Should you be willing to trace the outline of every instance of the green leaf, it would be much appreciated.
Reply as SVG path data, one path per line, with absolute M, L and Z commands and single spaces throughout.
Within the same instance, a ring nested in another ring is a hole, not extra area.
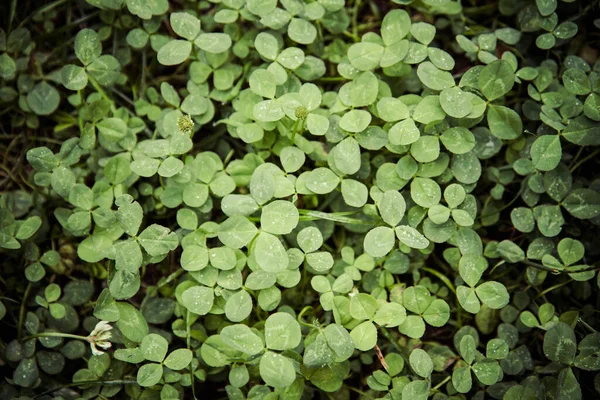
M 401 242 L 406 245 L 412 248 L 419 249 L 426 249 L 429 245 L 429 240 L 424 237 L 420 232 L 413 228 L 409 226 L 402 225 L 396 227 L 395 230 L 396 235 Z
M 368 190 L 366 186 L 362 183 L 355 180 L 349 179 L 343 179 L 341 186 L 341 190 L 343 198 L 347 205 L 354 207 L 362 207 L 366 203 L 368 196 Z
M 408 145 L 413 143 L 417 141 L 420 136 L 420 131 L 416 126 L 414 120 L 409 118 L 409 119 L 404 120 L 397 123 L 391 127 L 388 134 L 390 143 L 394 145 Z
M 391 190 L 383 193 L 377 204 L 381 217 L 385 222 L 393 227 L 397 225 L 402 219 L 406 210 L 406 203 L 402 195 L 397 191 Z
M 569 213 L 575 217 L 581 219 L 590 219 L 600 215 L 600 193 L 590 189 L 582 188 L 573 190 L 564 200 L 562 204 Z
M 167 353 L 168 349 L 168 341 L 161 336 L 157 334 L 148 334 L 142 341 L 140 347 L 141 351 L 143 355 L 146 360 L 161 363 L 164 359 Z
M 96 59 L 86 68 L 90 78 L 92 78 L 101 85 L 106 86 L 114 84 L 119 79 L 121 66 L 118 60 L 114 57 L 110 55 L 103 55 Z
M 297 208 L 290 202 L 282 200 L 276 200 L 263 207 L 261 217 L 261 227 L 265 232 L 282 235 L 291 233 L 293 229 L 297 226 L 299 219 L 299 214 Z
M 292 18 L 288 26 L 287 32 L 289 37 L 294 41 L 298 43 L 307 45 L 312 43 L 316 38 L 317 34 L 317 30 L 313 24 L 308 21 L 304 19 L 298 18 Z
M 457 292 L 457 297 L 461 306 L 467 311 L 471 313 L 476 314 L 480 309 L 481 305 L 479 300 L 473 288 L 468 288 L 464 286 L 459 286 L 456 288 Z
M 348 175 L 354 174 L 361 168 L 361 154 L 358 142 L 352 137 L 347 137 L 335 146 L 331 153 L 335 162 L 335 167 L 342 173 Z M 369 113 L 369 120 L 371 118 Z
M 470 368 L 466 367 L 459 367 L 454 370 L 452 374 L 452 383 L 455 389 L 460 393 L 467 393 L 471 390 L 472 386 L 472 380 Z
M 569 123 L 563 132 L 563 137 L 572 143 L 582 146 L 591 146 L 600 145 L 600 127 L 597 122 L 592 121 L 584 116 L 579 116 L 569 121 Z
M 431 43 L 435 36 L 436 30 L 435 26 L 428 23 L 422 22 L 419 22 L 411 24 L 410 31 L 414 38 L 423 44 L 427 45 Z
M 268 317 L 265 323 L 265 340 L 267 348 L 274 350 L 283 350 L 292 349 L 299 345 L 302 337 L 299 324 L 294 317 L 287 313 L 281 312 L 277 312 Z
M 345 328 L 336 324 L 331 324 L 326 327 L 323 332 L 328 345 L 335 354 L 338 360 L 345 360 L 351 357 L 354 351 L 354 343 L 352 338 Z
M 31 238 L 38 230 L 42 224 L 42 219 L 38 216 L 31 216 L 21 224 L 15 235 L 16 239 L 25 240 Z
M 427 323 L 432 326 L 439 327 L 444 326 L 448 321 L 450 317 L 450 308 L 447 302 L 441 299 L 435 299 L 427 308 L 422 314 L 422 316 Z
M 101 136 L 108 141 L 113 142 L 117 142 L 123 139 L 127 134 L 128 129 L 126 123 L 121 119 L 113 117 L 109 118 L 105 118 L 96 125 Z
M 228 247 L 237 248 L 241 248 L 249 244 L 251 240 L 255 237 L 258 231 L 254 224 L 252 223 L 246 218 L 242 216 L 232 216 L 223 222 L 220 226 L 218 236 L 220 241 Z M 263 210 L 263 216 L 264 214 L 264 208 Z
M 223 53 L 229 49 L 232 45 L 232 41 L 229 35 L 225 33 L 202 33 L 195 39 L 194 44 L 202 50 L 208 53 L 215 54 Z
M 191 363 L 193 356 L 192 350 L 187 349 L 177 349 L 172 352 L 168 355 L 164 361 L 164 365 L 172 370 L 178 371 L 183 369 L 187 367 Z
M 157 54 L 157 59 L 160 64 L 169 66 L 174 65 L 180 64 L 186 60 L 187 60 L 192 50 L 192 45 L 189 41 L 183 40 L 172 40 L 161 47 Z
M 417 162 L 422 163 L 428 163 L 437 160 L 439 156 L 440 152 L 440 147 L 438 138 L 434 136 L 420 136 L 416 142 L 412 143 L 410 150 L 413 157 Z
M 575 358 L 577 343 L 575 335 L 570 326 L 563 322 L 558 322 L 547 331 L 544 337 L 543 346 L 544 353 L 551 361 L 558 362 L 565 364 L 571 364 Z
M 507 305 L 510 299 L 508 292 L 503 284 L 495 281 L 487 281 L 477 287 L 476 290 L 477 295 L 486 306 L 493 309 L 499 309 Z
M 244 290 L 240 290 L 227 299 L 224 310 L 225 310 L 225 314 L 228 319 L 233 322 L 240 322 L 247 318 L 251 313 L 253 304 L 251 296 Z M 246 285 L 248 285 L 248 281 L 246 281 Z
M 360 132 L 366 129 L 371 121 L 371 115 L 369 112 L 362 110 L 351 110 L 342 116 L 339 122 L 339 127 L 349 132 L 356 133 Z
M 200 32 L 200 20 L 194 16 L 188 13 L 184 12 L 176 12 L 170 14 L 170 20 L 171 26 L 174 32 L 181 37 L 190 41 L 194 40 Z
M 77 34 L 75 38 L 74 48 L 76 57 L 85 65 L 87 65 L 100 56 L 102 52 L 102 46 L 98 35 L 93 29 L 82 29 Z
M 137 375 L 137 382 L 140 386 L 144 387 L 148 387 L 153 386 L 160 382 L 163 374 L 162 366 L 159 364 L 149 363 L 144 365 L 138 370 Z
M 487 119 L 490 131 L 495 136 L 501 139 L 511 140 L 519 137 L 523 131 L 523 127 L 521 119 L 515 111 L 503 106 L 489 105 L 487 115 Z
M 430 356 L 427 352 L 421 349 L 417 348 L 410 353 L 409 362 L 411 367 L 415 373 L 423 378 L 428 378 L 433 371 L 434 366 Z
M 52 114 L 58 107 L 60 102 L 60 96 L 55 87 L 43 81 L 36 84 L 30 92 L 26 95 L 27 104 L 34 113 L 38 115 L 44 116 Z
M 504 240 L 497 245 L 497 251 L 504 259 L 510 263 L 517 263 L 523 261 L 525 258 L 525 254 L 523 250 L 517 245 L 511 241 L 507 240 Z
M 484 67 L 479 74 L 478 82 L 480 91 L 485 95 L 488 100 L 495 100 L 507 94 L 513 87 L 515 80 L 515 75 L 509 63 L 504 60 L 496 60 Z
M 468 92 L 464 92 L 458 87 L 450 87 L 442 90 L 440 94 L 440 104 L 443 110 L 450 116 L 456 118 L 463 118 L 469 115 L 473 110 L 473 103 L 472 99 L 474 95 Z
M 366 42 L 352 44 L 348 50 L 348 58 L 351 64 L 357 69 L 361 71 L 371 71 L 378 67 L 384 51 L 384 47 L 376 43 Z
M 453 127 L 445 131 L 440 138 L 444 146 L 451 152 L 455 154 L 463 154 L 467 153 L 472 150 L 475 146 L 475 137 L 471 131 L 463 127 Z
M 351 330 L 350 335 L 354 343 L 355 348 L 361 351 L 367 351 L 372 349 L 376 345 L 377 339 L 377 330 L 375 326 L 371 321 L 365 321 Z
M 147 228 L 137 237 L 140 244 L 149 255 L 154 256 L 160 256 L 166 254 L 170 251 L 176 249 L 179 243 L 176 233 L 170 231 L 169 229 L 157 224 L 152 224 Z
M 567 368 L 564 368 L 559 374 L 557 382 L 557 398 L 562 399 L 582 399 L 582 391 L 579 383 L 571 367 Z
M 401 305 L 397 303 L 386 303 L 378 309 L 373 318 L 374 322 L 381 326 L 388 327 L 395 327 L 403 323 L 406 318 L 406 312 L 405 308 Z
M 564 238 L 558 243 L 557 248 L 558 253 L 561 259 L 566 266 L 572 265 L 576 263 L 581 260 L 584 256 L 585 249 L 583 245 L 580 241 L 574 239 L 568 238 Z
M 409 32 L 411 27 L 411 21 L 410 17 L 406 11 L 398 9 L 395 9 L 388 12 L 383 19 L 381 26 L 381 35 L 384 43 L 388 46 L 390 46 L 404 39 Z
M 490 340 L 487 344 L 486 349 L 486 354 L 488 358 L 497 359 L 503 359 L 507 357 L 509 352 L 509 347 L 507 343 L 502 339 L 498 338 L 495 338 Z
M 395 244 L 394 230 L 387 227 L 375 227 L 368 232 L 365 236 L 363 245 L 366 253 L 373 257 L 384 257 L 392 250 Z
M 192 312 L 199 315 L 207 315 L 213 306 L 214 298 L 214 294 L 213 289 L 203 286 L 192 286 L 184 291 L 181 295 L 181 299 L 182 305 Z
M 402 392 L 402 398 L 405 399 L 422 400 L 426 400 L 430 392 L 429 387 L 429 383 L 425 381 L 416 380 L 409 383 L 403 387 Z
M 438 184 L 434 181 L 428 178 L 416 178 L 411 182 L 410 189 L 411 196 L 414 202 L 424 208 L 428 208 L 438 204 L 441 199 L 441 190 Z
M 585 72 L 577 68 L 570 68 L 564 72 L 562 77 L 563 83 L 566 89 L 571 93 L 575 95 L 585 95 L 589 93 L 591 89 L 590 81 L 588 77 Z
M 266 232 L 261 232 L 255 241 L 254 248 L 254 256 L 259 267 L 264 271 L 276 273 L 284 270 L 288 267 L 289 261 L 288 255 L 280 240 L 275 236 Z
M 536 4 L 539 11 L 542 16 L 548 16 L 554 12 L 556 10 L 557 6 L 557 0 L 536 0 Z
M 285 388 L 291 386 L 295 380 L 296 374 L 292 361 L 288 358 L 279 354 L 269 351 L 268 351 L 261 357 L 259 366 L 260 376 L 267 385 L 277 388 Z
M 141 312 L 129 303 L 117 302 L 117 306 L 119 313 L 119 319 L 117 322 L 117 326 L 125 338 L 136 343 L 140 343 L 148 334 L 148 325 Z
M 358 320 L 369 320 L 373 318 L 377 309 L 377 302 L 373 296 L 363 293 L 359 293 L 352 296 L 350 300 L 350 313 L 352 317 Z
M 276 86 L 273 75 L 265 69 L 256 69 L 250 76 L 249 80 L 249 84 L 252 91 L 257 94 L 263 97 L 270 98 L 274 98 L 276 91 Z
M 409 116 L 409 110 L 407 106 L 400 100 L 392 97 L 382 97 L 377 104 L 377 110 L 380 118 L 388 122 L 392 122 L 408 118 Z
M 254 45 L 257 50 L 261 56 L 268 60 L 273 61 L 276 59 L 279 53 L 279 45 L 276 38 L 272 35 L 265 32 L 260 32 L 256 37 L 254 41 Z
M 545 135 L 537 138 L 532 145 L 531 150 L 531 158 L 536 169 L 544 171 L 550 171 L 556 168 L 560 162 L 562 157 L 562 149 L 559 135 Z
M 261 17 L 265 16 L 275 10 L 277 5 L 277 0 L 248 0 L 246 6 L 250 12 Z
M 70 90 L 77 91 L 82 89 L 86 87 L 88 82 L 88 78 L 87 74 L 84 69 L 80 67 L 75 65 L 70 64 L 64 66 L 61 71 L 61 80 L 63 84 L 66 88 Z
M 115 255 L 115 267 L 117 270 L 121 270 L 133 273 L 137 273 L 143 262 L 143 256 L 140 247 L 136 241 L 132 240 L 128 240 L 126 241 L 118 242 L 114 245 Z
M 340 179 L 334 172 L 327 168 L 321 167 L 312 170 L 308 175 L 305 183 L 307 188 L 313 192 L 317 194 L 326 194 L 331 192 L 339 185 Z
M 249 328 L 247 325 L 237 324 L 224 327 L 220 333 L 221 338 L 226 344 L 239 351 L 249 355 L 253 355 L 258 354 L 263 351 L 264 347 L 263 343 L 260 337 Z
M 438 69 L 435 65 L 428 61 L 420 63 L 417 69 L 417 74 L 422 83 L 427 87 L 433 90 L 441 91 L 447 88 L 455 86 L 455 82 L 453 77 L 451 73 Z
M 493 385 L 497 383 L 501 378 L 503 373 L 501 368 L 497 361 L 488 359 L 486 359 L 475 363 L 472 368 L 475 375 L 479 381 L 485 385 Z

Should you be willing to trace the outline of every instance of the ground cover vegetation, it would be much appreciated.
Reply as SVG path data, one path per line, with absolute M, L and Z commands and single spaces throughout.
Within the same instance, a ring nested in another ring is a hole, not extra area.
M 278 0 L 58 0 L 54 2 L 3 0 L 0 39 L 0 266 L 0 398 L 5 399 L 402 399 L 591 399 L 600 397 L 600 276 L 600 60 L 599 1 L 555 0 Z

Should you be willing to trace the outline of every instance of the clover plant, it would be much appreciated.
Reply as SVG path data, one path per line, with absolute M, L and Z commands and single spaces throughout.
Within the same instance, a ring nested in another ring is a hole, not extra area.
M 0 252 L 2 259 L 0 287 L 0 398 L 5 399 L 372 399 L 590 399 L 600 397 L 600 274 L 600 117 L 599 2 L 595 0 L 153 0 L 5 1 L 0 8 Z

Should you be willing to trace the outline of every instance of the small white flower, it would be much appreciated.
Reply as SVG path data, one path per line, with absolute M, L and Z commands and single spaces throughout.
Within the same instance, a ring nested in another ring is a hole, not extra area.
M 111 347 L 110 341 L 112 334 L 110 331 L 113 327 L 106 321 L 99 321 L 96 325 L 93 331 L 88 335 L 87 340 L 90 344 L 93 355 L 100 355 L 104 353 L 104 351 L 100 350 L 95 346 L 97 346 L 105 350 Z

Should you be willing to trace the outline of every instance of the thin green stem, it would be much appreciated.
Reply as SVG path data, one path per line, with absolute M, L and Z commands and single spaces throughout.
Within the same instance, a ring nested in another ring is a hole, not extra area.
M 362 1 L 360 0 L 355 0 L 352 17 L 352 33 L 355 38 L 358 38 L 358 15 Z
M 158 283 L 156 287 L 157 287 L 157 290 L 172 282 L 185 272 L 187 272 L 183 269 L 181 268 L 176 271 L 172 273 L 163 281 Z
M 454 294 L 456 294 L 456 290 L 454 286 L 450 280 L 444 275 L 438 271 L 435 270 L 427 267 L 422 267 L 421 270 L 429 273 L 435 276 L 441 280 Z
M 447 377 L 434 387 L 433 386 L 432 391 L 436 391 L 442 386 L 451 380 L 451 376 L 447 376 Z
M 539 293 L 536 297 L 536 299 L 544 296 L 548 293 L 568 284 L 574 281 L 572 280 L 574 279 L 570 279 L 566 281 L 559 284 L 557 284 Z
M 298 314 L 297 319 L 298 323 L 304 326 L 311 328 L 318 329 L 318 328 L 316 325 L 305 322 L 304 321 L 302 318 L 304 314 L 308 311 L 313 309 L 313 307 L 311 306 L 307 306 L 302 309 L 302 311 Z
M 578 318 L 578 322 L 585 326 L 585 327 L 593 333 L 598 333 L 598 331 L 582 319 L 580 318 Z
M 530 261 L 531 260 L 523 260 L 522 262 L 527 265 L 536 268 L 547 271 L 556 275 L 563 273 L 573 273 L 584 272 L 593 270 L 597 269 L 597 266 L 593 265 L 580 268 L 575 268 L 571 270 L 566 269 L 560 269 L 545 266 L 545 265 Z
M 88 76 L 89 81 L 95 89 L 101 96 L 103 98 L 110 104 L 111 110 L 113 112 L 117 111 L 116 110 L 115 104 L 113 100 L 107 95 L 103 88 L 99 85 L 97 81 L 91 77 Z
M 17 337 L 19 338 L 21 337 L 22 329 L 24 322 L 26 311 L 26 305 L 27 299 L 31 290 L 32 285 L 30 281 L 26 288 L 22 301 L 20 311 L 18 328 L 17 329 Z
M 361 395 L 362 396 L 366 397 L 370 399 L 375 399 L 372 396 L 367 393 L 360 390 L 356 388 L 349 386 L 347 386 L 350 390 L 355 392 Z
M 89 338 L 85 336 L 59 332 L 43 332 L 41 333 L 40 333 L 28 336 L 23 339 L 22 342 L 26 342 L 30 340 L 36 339 L 42 337 L 57 337 L 73 339 L 82 340 L 88 342 L 89 342 Z
M 583 164 L 589 160 L 595 158 L 599 153 L 600 155 L 600 149 L 598 149 L 591 153 L 587 156 L 582 159 L 576 164 L 570 168 L 570 172 L 572 173 Z

